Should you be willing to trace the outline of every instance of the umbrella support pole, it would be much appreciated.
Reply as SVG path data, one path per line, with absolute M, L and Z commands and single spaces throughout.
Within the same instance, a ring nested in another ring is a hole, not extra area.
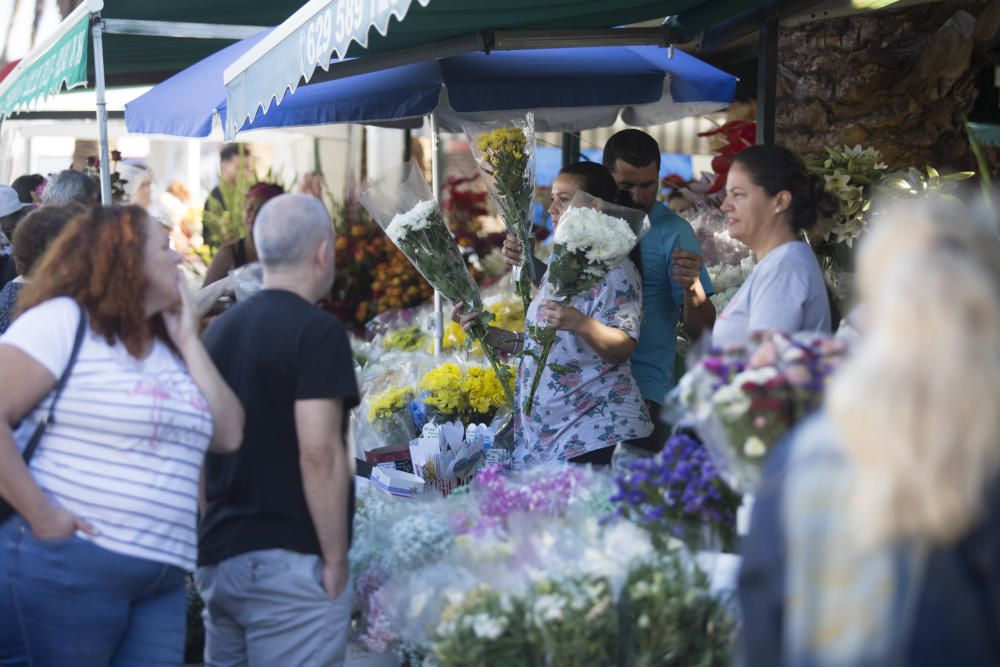
M 431 164 L 432 190 L 436 201 L 440 201 L 440 180 L 439 167 L 440 135 L 436 115 L 432 113 L 429 117 L 431 140 Z M 433 317 L 434 325 L 433 351 L 435 356 L 440 356 L 443 348 L 443 311 L 442 296 L 439 290 L 434 291 L 434 313 Z
M 97 120 L 99 136 L 99 166 L 102 204 L 111 205 L 110 169 L 108 135 L 108 117 L 106 101 L 103 37 L 104 26 L 99 14 L 92 14 L 92 29 L 96 86 L 96 98 Z

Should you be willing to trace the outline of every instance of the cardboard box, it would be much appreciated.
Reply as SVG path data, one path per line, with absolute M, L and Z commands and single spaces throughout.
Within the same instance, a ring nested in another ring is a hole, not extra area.
M 372 470 L 371 483 L 377 488 L 396 497 L 413 498 L 424 490 L 424 480 L 414 474 L 378 467 Z

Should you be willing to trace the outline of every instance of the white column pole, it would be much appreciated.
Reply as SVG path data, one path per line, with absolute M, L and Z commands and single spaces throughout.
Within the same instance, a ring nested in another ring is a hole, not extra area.
M 440 196 L 439 151 L 439 144 L 440 140 L 439 131 L 435 112 L 429 116 L 430 123 L 431 141 L 432 145 L 431 150 L 432 189 L 435 201 L 439 201 Z M 443 308 L 441 293 L 435 289 L 434 298 L 434 334 L 433 349 L 435 356 L 441 356 L 443 343 Z

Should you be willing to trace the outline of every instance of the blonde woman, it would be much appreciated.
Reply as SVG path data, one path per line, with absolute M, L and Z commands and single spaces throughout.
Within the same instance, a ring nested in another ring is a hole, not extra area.
M 899 211 L 872 232 L 859 257 L 859 289 L 866 313 L 857 349 L 829 387 L 824 413 L 809 421 L 779 450 L 758 496 L 740 579 L 746 665 L 969 665 L 1000 665 L 1000 409 L 1000 245 L 992 219 L 977 225 L 965 209 L 939 204 Z

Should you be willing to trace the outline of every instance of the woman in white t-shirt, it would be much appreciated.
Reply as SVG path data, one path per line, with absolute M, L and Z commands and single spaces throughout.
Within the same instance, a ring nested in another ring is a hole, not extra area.
M 790 150 L 779 146 L 753 146 L 737 155 L 728 173 L 725 198 L 722 207 L 730 235 L 749 246 L 754 253 L 757 263 L 750 275 L 717 319 L 712 334 L 713 345 L 745 344 L 754 331 L 817 331 L 829 333 L 832 328 L 831 302 L 821 269 L 812 248 L 802 240 L 802 233 L 816 224 L 820 217 L 835 214 L 838 205 L 834 196 L 826 191 L 823 178 L 809 173 L 801 159 Z
M 200 341 L 180 284 L 177 253 L 170 249 L 166 230 L 137 206 L 93 208 L 70 221 L 42 259 L 19 297 L 20 314 L 0 341 L 0 467 L 0 494 L 17 512 L 0 526 L 0 663 L 51 665 L 176 665 L 182 663 L 185 631 L 185 571 L 195 567 L 197 503 L 200 471 L 206 450 L 233 452 L 242 440 L 243 412 L 238 400 L 217 372 Z M 27 467 L 20 452 L 52 404 L 52 390 L 68 364 L 81 315 L 87 326 L 79 354 L 43 437 Z

